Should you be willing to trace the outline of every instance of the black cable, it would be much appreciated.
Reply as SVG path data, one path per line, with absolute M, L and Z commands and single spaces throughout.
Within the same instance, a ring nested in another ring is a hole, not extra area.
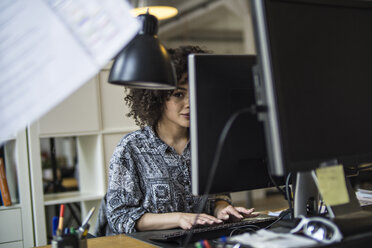
M 289 180 L 291 177 L 291 173 L 290 173 L 287 175 L 285 187 L 286 189 L 286 195 L 289 207 L 289 210 L 291 214 L 291 218 L 293 221 L 294 217 L 292 202 L 291 191 L 289 187 Z
M 285 214 L 281 214 L 276 220 L 264 228 L 262 229 L 267 229 L 271 227 L 271 226 L 275 224 L 281 220 L 290 213 L 291 213 L 291 211 L 287 211 Z
M 193 227 L 196 225 L 197 220 L 199 216 L 202 212 L 205 206 L 215 174 L 218 164 L 220 157 L 221 152 L 227 136 L 232 125 L 238 116 L 244 113 L 248 113 L 255 114 L 258 112 L 262 112 L 267 111 L 267 106 L 259 106 L 253 105 L 249 107 L 239 110 L 232 115 L 230 117 L 223 128 L 218 141 L 211 168 L 210 172 L 210 176 L 208 179 L 204 192 L 201 203 L 198 210 L 197 215 L 194 222 Z M 184 242 L 183 247 L 186 247 L 191 239 L 192 235 L 192 232 L 188 232 Z
M 275 181 L 272 177 L 271 173 L 268 173 L 269 177 L 271 181 L 277 189 L 277 190 L 283 194 L 285 197 L 286 195 L 286 193 L 284 189 L 279 187 Z
M 236 232 L 240 232 L 238 233 L 241 234 L 247 232 L 251 232 L 256 231 L 260 229 L 258 226 L 254 225 L 248 225 L 246 226 L 239 227 L 232 229 L 232 230 L 229 235 L 229 237 L 232 237 Z
M 372 164 L 361 164 L 354 167 L 344 167 L 346 175 L 349 176 L 358 176 L 360 172 L 371 169 L 372 168 Z
M 370 164 L 367 165 L 366 163 L 364 167 L 364 164 L 360 164 L 362 165 L 358 165 L 357 168 L 358 171 L 362 171 L 367 170 L 372 168 L 372 165 Z

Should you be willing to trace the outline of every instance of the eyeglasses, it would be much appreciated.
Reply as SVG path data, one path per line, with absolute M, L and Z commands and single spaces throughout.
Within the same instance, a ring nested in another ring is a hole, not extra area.
M 320 242 L 328 244 L 330 243 L 337 242 L 341 241 L 343 237 L 338 227 L 332 222 L 326 219 L 319 217 L 313 217 L 307 218 L 303 216 L 298 216 L 302 219 L 295 228 L 290 231 L 292 233 L 297 233 L 301 231 L 307 236 Z

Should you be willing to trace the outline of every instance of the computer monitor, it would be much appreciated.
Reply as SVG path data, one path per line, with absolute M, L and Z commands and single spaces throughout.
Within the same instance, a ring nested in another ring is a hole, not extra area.
M 346 166 L 372 162 L 372 116 L 371 112 L 372 102 L 372 31 L 372 2 L 363 1 L 317 0 L 253 0 L 253 7 L 258 53 L 258 62 L 260 66 L 260 82 L 263 100 L 268 107 L 265 126 L 268 134 L 271 172 L 278 175 L 296 171 L 307 171 L 318 167 L 321 163 L 334 160 Z
M 321 0 L 251 0 L 257 50 L 258 72 L 255 76 L 259 102 L 267 106 L 267 113 L 262 114 L 267 142 L 270 172 L 279 176 L 291 172 L 307 173 L 331 161 L 348 167 L 372 162 L 372 117 L 371 113 L 372 99 L 372 72 L 371 68 L 372 54 L 372 2 L 362 1 Z M 298 189 L 307 190 L 309 185 L 300 182 Z M 295 198 L 301 197 L 304 202 L 303 192 L 299 191 Z
M 256 64 L 256 57 L 249 55 L 194 54 L 189 56 L 190 119 L 192 178 L 192 190 L 194 194 L 201 195 L 205 193 L 206 184 L 211 178 L 211 168 L 220 135 L 226 123 L 235 112 L 255 104 L 255 99 L 252 72 L 251 68 Z M 217 169 L 209 193 L 224 193 L 270 187 L 274 186 L 271 181 L 267 171 L 265 138 L 262 123 L 258 121 L 256 114 L 244 113 L 239 116 L 233 124 L 224 143 Z M 275 178 L 278 184 L 284 183 Z

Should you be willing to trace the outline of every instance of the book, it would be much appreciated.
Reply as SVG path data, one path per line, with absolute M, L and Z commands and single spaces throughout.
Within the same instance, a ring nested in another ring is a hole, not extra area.
M 4 157 L 4 146 L 0 146 L 0 158 Z M 0 192 L 0 206 L 3 206 L 4 205 L 2 200 L 1 191 Z
M 10 194 L 6 177 L 5 170 L 5 165 L 3 159 L 4 158 L 0 158 L 0 190 L 4 206 L 10 206 L 12 203 Z
M 2 157 L 5 164 L 6 172 L 6 177 L 12 203 L 13 204 L 18 203 L 19 201 L 18 185 L 17 170 L 16 149 L 16 140 L 11 140 L 6 142 L 6 143 L 3 147 L 3 152 L 0 156 L 1 157 Z

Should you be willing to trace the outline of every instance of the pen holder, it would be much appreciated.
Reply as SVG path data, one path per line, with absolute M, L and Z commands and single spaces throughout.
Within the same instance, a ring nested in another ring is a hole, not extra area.
M 65 235 L 58 236 L 54 236 L 52 242 L 52 248 L 87 248 L 87 238 L 79 239 L 78 235 L 74 234 L 63 234 Z

